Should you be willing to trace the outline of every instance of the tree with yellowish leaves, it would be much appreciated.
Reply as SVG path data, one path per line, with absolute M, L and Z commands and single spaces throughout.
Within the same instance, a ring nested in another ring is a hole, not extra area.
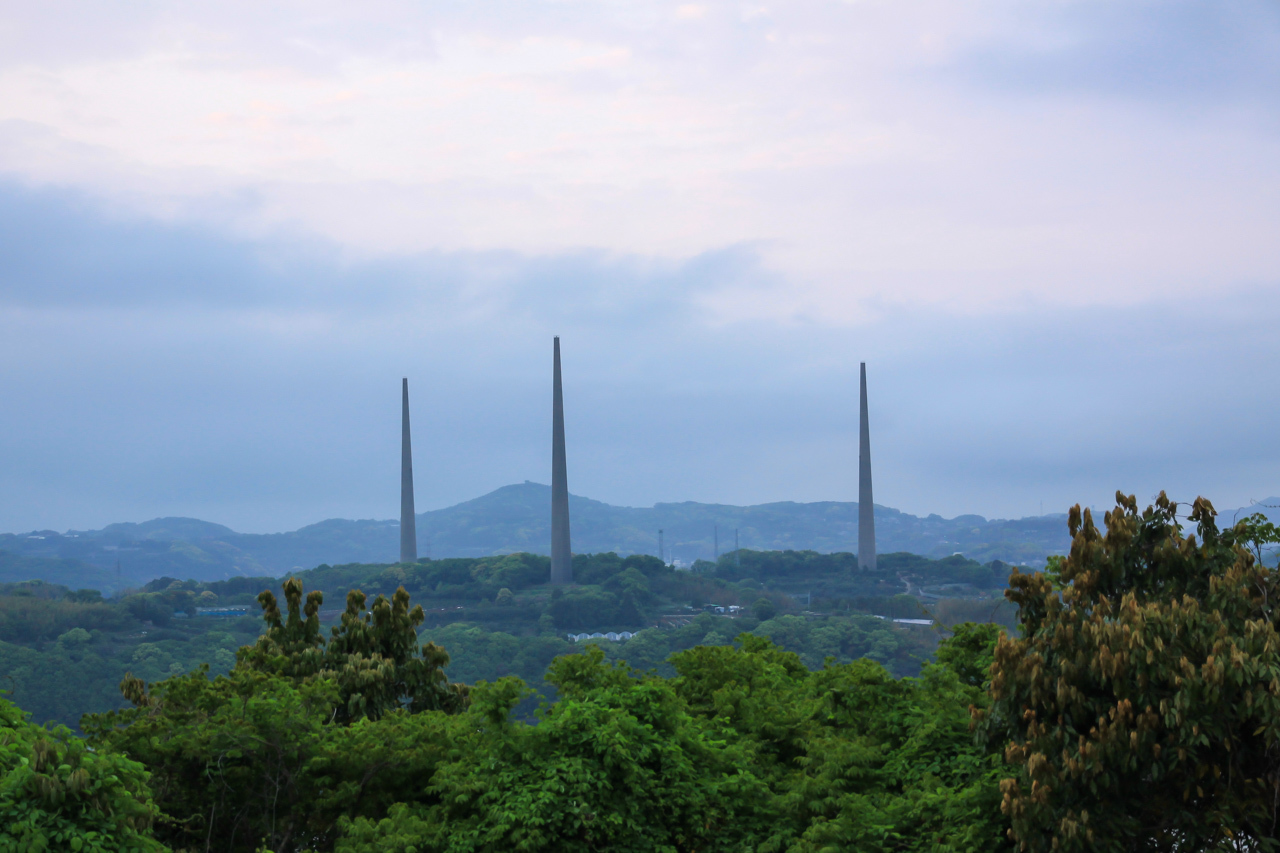
M 1006 595 L 1019 607 L 1022 637 L 1001 637 L 991 669 L 991 708 L 973 712 L 993 744 L 1003 743 L 1005 760 L 1016 772 L 1001 783 L 1002 809 L 1011 821 L 1011 835 L 1025 851 L 1272 850 L 1280 825 L 1280 636 L 1277 632 L 1280 574 L 1263 564 L 1264 544 L 1276 541 L 1276 531 L 1259 515 L 1219 531 L 1211 503 L 1197 498 L 1189 515 L 1197 533 L 1185 534 L 1176 505 L 1163 494 L 1141 513 L 1134 497 L 1117 493 L 1117 508 L 1105 514 L 1105 532 L 1098 529 L 1089 511 L 1076 506 L 1069 514 L 1072 550 L 1042 573 L 1014 573 Z

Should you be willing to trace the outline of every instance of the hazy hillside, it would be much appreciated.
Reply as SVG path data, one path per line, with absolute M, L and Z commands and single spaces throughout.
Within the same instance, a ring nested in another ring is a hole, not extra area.
M 721 554 L 733 549 L 735 528 L 741 547 L 757 550 L 809 549 L 822 552 L 857 551 L 857 504 L 852 502 L 775 503 L 744 507 L 691 502 L 658 504 L 648 508 L 618 507 L 574 495 L 570 499 L 574 551 L 657 554 L 657 531 L 662 528 L 669 557 L 686 561 L 713 557 L 717 526 Z M 941 557 L 960 552 L 982 561 L 1000 559 L 1010 562 L 1038 559 L 1068 547 L 1064 515 L 1006 521 L 989 521 L 979 516 L 963 516 L 948 520 L 935 515 L 921 518 L 886 507 L 875 507 L 878 550 L 883 552 L 904 551 Z M 431 547 L 433 556 L 479 556 L 499 552 L 530 551 L 544 554 L 548 550 L 550 488 L 542 484 L 527 483 L 504 487 L 475 500 L 418 516 L 419 550 Z
M 121 586 L 111 573 L 78 560 L 53 557 L 43 557 L 27 556 L 0 551 L 0 585 L 38 579 L 54 584 L 60 584 L 72 589 L 89 588 L 110 592 Z
M 279 575 L 299 567 L 394 560 L 398 549 L 398 522 L 383 520 L 328 520 L 290 532 L 271 534 L 240 534 L 220 525 L 194 519 L 166 518 L 140 523 L 112 524 L 100 530 L 0 535 L 0 550 L 22 557 L 76 562 L 9 564 L 4 577 L 15 580 L 24 571 L 71 586 L 137 585 L 157 577 L 210 580 L 239 576 Z M 721 554 L 733 549 L 735 528 L 742 548 L 758 550 L 809 549 L 822 552 L 857 551 L 857 504 L 852 502 L 778 503 L 744 507 L 691 502 L 658 504 L 647 508 L 617 507 L 577 495 L 570 498 L 574 551 L 656 554 L 658 529 L 663 529 L 668 558 L 688 562 L 713 556 L 717 526 Z M 933 514 L 922 518 L 877 505 L 877 542 L 880 552 L 904 551 L 935 557 L 961 553 L 978 561 L 1036 562 L 1068 547 L 1064 515 L 990 521 L 977 515 L 945 519 Z M 528 482 L 504 487 L 476 499 L 417 516 L 419 551 L 424 557 L 481 556 L 522 551 L 548 552 L 550 487 Z

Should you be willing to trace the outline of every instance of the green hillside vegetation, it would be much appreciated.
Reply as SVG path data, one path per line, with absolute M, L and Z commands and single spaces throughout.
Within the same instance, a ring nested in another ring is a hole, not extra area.
M 67 559 L 59 557 L 48 557 L 26 556 L 0 550 L 0 584 L 11 584 L 34 580 L 76 588 L 92 588 L 108 594 L 121 587 L 119 580 L 111 573 L 76 559 Z
M 869 656 L 897 676 L 914 675 L 931 654 L 938 634 L 929 627 L 900 625 L 876 617 L 924 617 L 920 599 L 902 594 L 908 582 L 948 582 L 967 573 L 990 578 L 994 569 L 954 558 L 938 562 L 906 555 L 885 555 L 878 573 L 858 572 L 849 554 L 744 552 L 701 564 L 698 571 L 675 571 L 651 556 L 575 555 L 576 586 L 563 589 L 548 588 L 549 558 L 526 553 L 484 558 L 425 560 L 412 564 L 323 565 L 295 575 L 307 589 L 323 595 L 317 618 L 325 626 L 340 621 L 348 589 L 390 597 L 401 587 L 425 608 L 421 636 L 454 650 L 453 678 L 470 683 L 514 674 L 549 698 L 556 688 L 542 679 L 554 657 L 580 650 L 569 633 L 639 631 L 633 639 L 604 645 L 606 657 L 670 675 L 669 655 L 702 644 L 727 644 L 744 631 L 771 639 L 815 669 L 830 655 L 842 663 Z M 259 592 L 279 587 L 280 579 L 247 577 L 201 583 L 165 577 L 113 598 L 42 582 L 0 585 L 0 663 L 13 696 L 37 721 L 76 726 L 82 713 L 111 710 L 122 705 L 116 686 L 127 671 L 150 682 L 207 664 L 214 676 L 231 670 L 237 649 L 253 640 L 262 628 L 258 617 L 216 618 L 198 616 L 199 608 L 238 606 L 257 612 Z M 992 590 L 968 587 L 974 598 L 929 603 L 947 623 L 1006 616 Z M 521 704 L 521 715 L 531 714 L 536 698 Z
M 1087 510 L 1069 514 L 1072 549 L 1041 572 L 1012 572 L 1005 595 L 1016 607 L 1016 630 L 969 622 L 951 627 L 915 675 L 897 676 L 871 654 L 851 659 L 811 656 L 889 640 L 894 624 L 850 611 L 781 611 L 793 597 L 765 589 L 745 617 L 699 614 L 621 644 L 591 642 L 551 659 L 544 678 L 555 694 L 528 717 L 529 685 L 515 675 L 460 683 L 461 662 L 426 635 L 442 633 L 517 667 L 561 641 L 556 630 L 516 636 L 456 620 L 433 629 L 402 583 L 389 596 L 349 590 L 336 620 L 322 622 L 327 596 L 295 577 L 255 597 L 262 631 L 238 649 L 225 673 L 204 665 L 150 679 L 126 674 L 119 687 L 124 707 L 83 717 L 86 738 L 31 725 L 11 702 L 0 698 L 0 849 L 276 851 L 432 851 L 948 851 L 1275 850 L 1280 782 L 1280 638 L 1271 612 L 1280 592 L 1280 572 L 1262 561 L 1280 533 L 1260 515 L 1219 530 L 1211 504 L 1197 499 L 1189 515 L 1197 532 L 1185 534 L 1177 506 L 1162 496 L 1145 511 L 1121 494 L 1101 533 Z M 169 609 L 171 626 L 191 599 L 219 593 L 175 582 L 109 603 L 39 584 L 4 590 L 40 615 L 25 627 L 13 616 L 6 630 L 70 655 L 122 628 L 111 621 Z M 545 596 L 551 604 L 584 592 L 662 611 L 675 603 L 663 596 L 748 592 L 714 567 L 695 575 L 593 554 L 574 567 L 596 582 Z M 471 564 L 464 582 L 457 564 L 366 567 L 378 584 L 404 576 L 454 594 L 500 583 L 495 608 L 546 592 L 517 580 L 533 574 L 539 557 Z M 751 567 L 763 577 L 772 565 L 804 566 L 838 579 L 844 560 L 781 554 Z M 537 623 L 583 618 L 577 607 L 553 613 L 548 603 Z M 103 622 L 57 634 L 73 611 Z M 313 576 L 335 583 L 358 570 L 322 566 Z M 659 650 L 685 644 L 655 670 L 644 666 Z M 959 608 L 991 604 L 975 594 Z

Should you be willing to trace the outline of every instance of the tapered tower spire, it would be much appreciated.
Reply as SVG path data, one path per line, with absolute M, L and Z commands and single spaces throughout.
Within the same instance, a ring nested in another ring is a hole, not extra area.
M 553 342 L 553 427 L 551 533 L 551 567 L 550 580 L 553 585 L 571 583 L 573 579 L 572 571 L 564 419 L 559 336 Z
M 402 388 L 402 485 L 400 531 L 400 563 L 417 562 L 416 526 L 410 431 L 409 399 L 407 378 L 404 378 Z
M 872 485 L 866 375 L 865 362 L 860 367 L 860 433 L 859 474 L 859 526 L 858 559 L 859 567 L 865 570 L 874 570 L 876 566 L 876 553 Z

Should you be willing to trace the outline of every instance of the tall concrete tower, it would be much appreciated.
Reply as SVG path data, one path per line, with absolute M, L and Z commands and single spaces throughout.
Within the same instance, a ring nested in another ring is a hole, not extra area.
M 413 480 L 408 389 L 407 378 L 404 378 L 402 388 L 402 481 L 400 539 L 400 563 L 417 561 L 416 523 Z
M 874 570 L 876 566 L 876 553 L 873 506 L 866 371 L 864 362 L 860 366 L 860 433 L 859 474 L 859 529 L 858 562 L 860 568 L 866 570 Z
M 551 555 L 551 567 L 550 580 L 553 585 L 572 583 L 571 553 L 563 402 L 559 337 L 553 339 L 553 413 Z

